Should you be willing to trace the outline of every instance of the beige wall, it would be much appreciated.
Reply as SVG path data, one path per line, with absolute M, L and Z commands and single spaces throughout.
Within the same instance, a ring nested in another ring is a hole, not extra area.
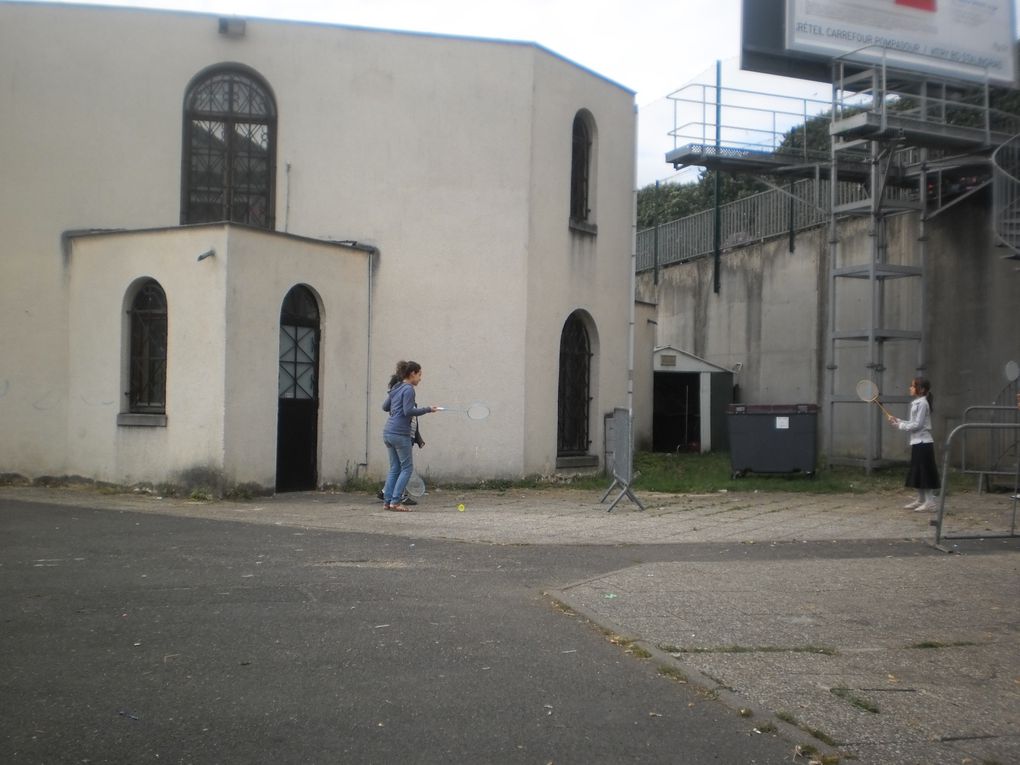
M 280 308 L 287 293 L 296 283 L 311 287 L 319 298 L 323 332 L 320 344 L 320 481 L 335 484 L 364 462 L 367 346 L 367 254 L 342 247 L 213 223 L 207 226 L 139 232 L 86 235 L 74 238 L 70 249 L 68 459 L 75 473 L 124 484 L 178 482 L 191 471 L 206 471 L 226 484 L 253 483 L 271 487 L 275 482 Z M 166 426 L 117 425 L 117 413 L 125 410 L 127 324 L 124 297 L 139 279 L 154 278 L 166 293 L 168 313 Z M 196 256 L 210 249 L 217 254 L 200 262 Z
M 20 361 L 0 374 L 0 471 L 30 475 L 114 471 L 107 461 L 87 456 L 67 429 L 80 382 L 70 379 L 83 362 L 69 351 L 69 275 L 61 251 L 61 233 L 71 229 L 146 229 L 178 225 L 180 214 L 182 107 L 187 85 L 203 69 L 230 61 L 251 67 L 269 83 L 277 102 L 276 230 L 314 239 L 353 240 L 378 247 L 370 282 L 362 274 L 358 289 L 372 305 L 371 329 L 353 339 L 346 307 L 325 306 L 324 340 L 336 341 L 337 366 L 326 366 L 322 377 L 369 411 L 323 423 L 321 479 L 339 477 L 352 468 L 378 475 L 385 470 L 380 404 L 395 361 L 412 357 L 426 368 L 418 402 L 458 405 L 484 400 L 493 414 L 483 423 L 440 414 L 422 421 L 429 441 L 417 464 L 435 477 L 481 478 L 550 471 L 554 468 L 558 346 L 563 320 L 576 308 L 589 312 L 598 338 L 596 399 L 592 407 L 592 452 L 601 451 L 602 414 L 625 402 L 630 235 L 634 162 L 633 93 L 531 44 L 517 44 L 249 19 L 245 36 L 234 40 L 218 34 L 215 16 L 94 7 L 6 3 L 0 5 L 0 93 L 6 107 L 0 112 L 0 221 L 5 232 L 0 256 L 0 355 Z M 232 240 L 227 252 L 282 269 L 278 282 L 261 283 L 262 272 L 231 269 L 223 300 L 223 348 L 221 385 L 232 397 L 258 396 L 231 372 L 235 344 L 255 328 L 232 322 L 243 294 L 256 290 L 261 300 L 282 299 L 265 291 L 300 281 L 299 257 L 260 254 L 262 246 L 291 252 L 290 245 Z M 597 238 L 581 241 L 567 229 L 571 126 L 578 108 L 591 110 L 598 127 Z M 212 459 L 216 449 L 232 454 L 238 427 L 227 415 L 222 432 L 200 442 L 195 458 Z M 80 312 L 110 295 L 83 288 L 74 301 Z M 148 257 L 125 253 L 123 268 L 142 269 Z M 347 368 L 368 358 L 355 383 Z M 241 473 L 228 456 L 223 468 Z M 265 470 L 250 479 L 265 482 Z
M 223 425 L 225 353 L 223 302 L 226 277 L 216 260 L 196 264 L 196 255 L 212 247 L 223 253 L 227 246 L 223 230 L 201 229 L 182 232 L 88 236 L 71 241 L 69 270 L 68 462 L 74 472 L 103 480 L 127 483 L 163 481 L 189 467 L 221 468 L 223 461 Z M 125 297 L 132 285 L 147 277 L 159 282 L 167 296 L 168 321 L 166 427 L 118 427 L 117 412 L 126 411 L 126 364 L 124 350 L 128 343 Z
M 525 453 L 530 456 L 525 472 L 546 474 L 555 470 L 555 452 L 546 446 L 555 442 L 560 333 L 569 315 L 579 309 L 590 320 L 589 333 L 593 349 L 590 431 L 591 451 L 600 454 L 604 441 L 604 416 L 618 406 L 626 407 L 629 323 L 631 299 L 632 224 L 628 212 L 633 204 L 636 116 L 631 101 L 614 97 L 615 86 L 588 75 L 556 57 L 537 58 L 534 140 L 527 294 Z M 595 127 L 593 166 L 595 171 L 589 205 L 598 234 L 594 236 L 569 229 L 571 139 L 574 117 L 582 108 L 591 113 Z

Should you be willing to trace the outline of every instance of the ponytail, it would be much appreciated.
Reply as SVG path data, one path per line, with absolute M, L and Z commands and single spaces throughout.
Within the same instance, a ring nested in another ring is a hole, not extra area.
M 930 413 L 934 411 L 934 398 L 931 392 L 931 384 L 926 378 L 916 377 L 911 381 L 916 390 L 924 395 L 927 401 Z
M 397 385 L 408 377 L 409 375 L 421 370 L 421 365 L 414 361 L 406 361 L 402 360 L 397 362 L 395 372 L 391 377 L 388 384 L 388 388 L 392 390 Z

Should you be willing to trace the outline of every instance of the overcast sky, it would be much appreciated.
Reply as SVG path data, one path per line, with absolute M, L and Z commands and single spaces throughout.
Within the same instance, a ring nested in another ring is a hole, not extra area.
M 723 85 L 772 92 L 786 92 L 827 101 L 831 95 L 828 86 L 739 72 L 740 0 L 400 0 L 111 0 L 87 4 L 172 8 L 227 15 L 290 19 L 535 42 L 634 91 L 640 115 L 638 147 L 638 187 L 659 180 L 692 180 L 689 174 L 678 178 L 663 156 L 675 145 L 669 134 L 674 122 L 673 104 L 665 96 L 693 82 L 713 83 L 715 60 L 723 61 Z

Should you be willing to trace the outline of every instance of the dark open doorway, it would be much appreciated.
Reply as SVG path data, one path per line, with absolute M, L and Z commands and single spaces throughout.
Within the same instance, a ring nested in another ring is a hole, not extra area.
M 653 383 L 653 450 L 657 452 L 699 452 L 701 447 L 700 373 L 655 372 Z

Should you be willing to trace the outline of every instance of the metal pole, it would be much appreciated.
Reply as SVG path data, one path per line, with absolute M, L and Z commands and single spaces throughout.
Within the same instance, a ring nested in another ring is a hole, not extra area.
M 659 236 L 660 214 L 659 181 L 655 180 L 655 205 L 654 207 L 655 213 L 653 243 L 653 284 L 658 286 L 659 280 Z
M 717 166 L 715 171 L 714 196 L 714 250 L 713 283 L 714 293 L 718 294 L 720 290 L 721 225 L 720 190 L 720 171 Z M 720 156 L 721 142 L 721 60 L 716 60 L 716 113 L 715 126 L 716 130 L 715 145 L 715 153 L 717 160 Z

